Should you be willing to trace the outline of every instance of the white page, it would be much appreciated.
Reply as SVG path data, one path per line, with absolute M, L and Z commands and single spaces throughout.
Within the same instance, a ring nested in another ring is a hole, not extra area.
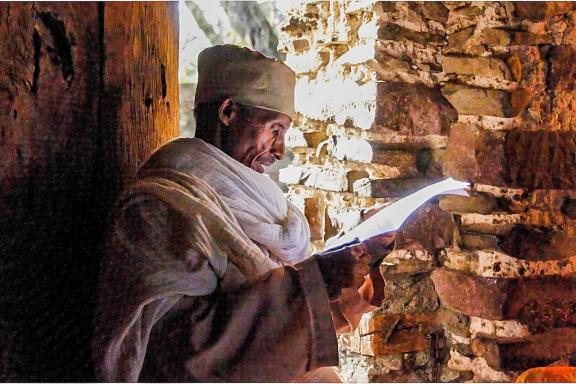
M 426 202 L 437 195 L 444 194 L 453 194 L 469 196 L 465 189 L 470 187 L 469 183 L 449 178 L 426 187 L 386 207 L 339 238 L 329 241 L 326 248 L 335 248 L 345 243 L 350 242 L 357 238 L 361 241 L 376 235 L 398 230 L 407 218 L 416 210 Z

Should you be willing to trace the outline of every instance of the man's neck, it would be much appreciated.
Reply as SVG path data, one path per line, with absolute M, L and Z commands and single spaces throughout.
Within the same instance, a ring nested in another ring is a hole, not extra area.
M 201 131 L 196 137 L 208 143 L 221 150 L 226 154 L 230 154 L 231 144 L 231 139 L 230 141 L 226 130 L 222 128 L 222 125 L 217 123 L 214 129 Z

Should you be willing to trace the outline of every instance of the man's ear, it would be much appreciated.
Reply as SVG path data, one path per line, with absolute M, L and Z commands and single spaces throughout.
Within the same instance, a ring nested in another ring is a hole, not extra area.
M 221 104 L 219 108 L 219 119 L 221 123 L 225 126 L 229 126 L 231 121 L 238 118 L 238 105 L 234 102 L 232 98 L 226 98 Z

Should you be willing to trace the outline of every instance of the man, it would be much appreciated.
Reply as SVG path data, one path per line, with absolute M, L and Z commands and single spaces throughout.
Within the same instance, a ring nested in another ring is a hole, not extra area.
M 282 63 L 245 48 L 227 45 L 206 49 L 199 56 L 199 81 L 195 98 L 196 138 L 174 140 L 156 151 L 140 169 L 136 182 L 120 196 L 115 213 L 101 279 L 94 354 L 100 380 L 112 381 L 290 381 L 320 367 L 338 365 L 334 318 L 347 316 L 330 314 L 329 300 L 335 303 L 345 289 L 357 290 L 375 261 L 381 258 L 393 237 L 381 238 L 312 256 L 308 250 L 309 230 L 303 214 L 285 199 L 280 189 L 262 173 L 264 168 L 284 156 L 284 134 L 290 125 L 293 112 L 294 73 Z

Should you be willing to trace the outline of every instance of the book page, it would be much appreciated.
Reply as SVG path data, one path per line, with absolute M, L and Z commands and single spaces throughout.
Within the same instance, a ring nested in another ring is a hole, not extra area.
M 345 243 L 350 242 L 357 238 L 361 241 L 376 235 L 398 230 L 410 215 L 427 201 L 436 196 L 442 194 L 453 194 L 469 196 L 465 189 L 470 187 L 469 183 L 449 178 L 426 187 L 416 192 L 389 205 L 339 238 L 330 240 L 327 245 L 327 248 L 335 248 Z

